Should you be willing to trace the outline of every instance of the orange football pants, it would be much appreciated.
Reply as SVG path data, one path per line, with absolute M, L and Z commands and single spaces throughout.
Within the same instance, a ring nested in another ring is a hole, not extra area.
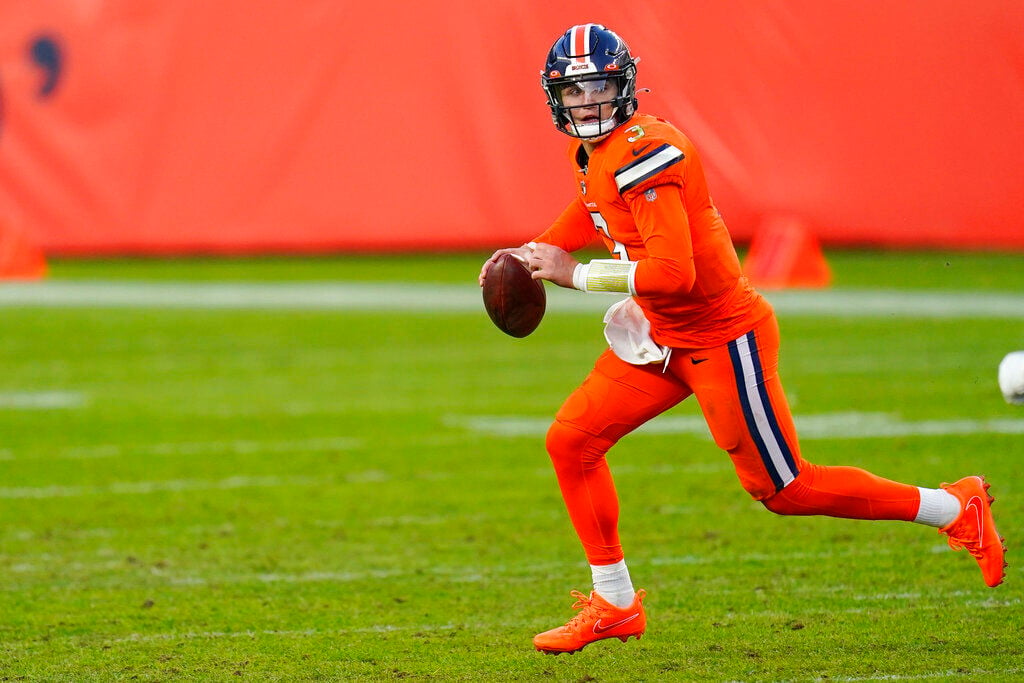
M 743 488 L 773 512 L 785 515 L 822 515 L 862 519 L 914 520 L 921 500 L 917 487 L 883 479 L 854 467 L 827 467 L 810 464 L 802 458 L 791 413 L 777 372 L 779 333 L 775 316 L 771 316 L 747 334 L 722 346 L 706 349 L 673 349 L 668 365 L 631 365 L 605 350 L 582 385 L 567 398 L 548 431 L 546 443 L 569 515 L 591 565 L 611 564 L 624 559 L 618 533 L 619 502 L 605 456 L 608 450 L 623 436 L 692 395 L 696 397 L 716 444 L 730 455 Z

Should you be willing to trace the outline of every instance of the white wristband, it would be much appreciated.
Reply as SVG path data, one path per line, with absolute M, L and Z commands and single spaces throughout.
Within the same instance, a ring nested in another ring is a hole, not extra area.
M 589 292 L 607 292 L 636 294 L 634 281 L 637 262 L 612 259 L 596 259 L 586 264 L 579 264 L 575 267 L 573 275 L 573 286 L 580 291 Z
M 579 263 L 575 268 L 573 274 L 573 285 L 576 289 L 584 292 L 588 291 L 586 282 L 589 272 L 589 264 L 585 264 Z

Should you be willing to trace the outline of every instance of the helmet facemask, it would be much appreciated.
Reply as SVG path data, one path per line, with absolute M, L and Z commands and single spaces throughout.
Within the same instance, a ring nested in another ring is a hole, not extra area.
M 627 91 L 632 83 L 625 73 L 615 74 L 599 74 L 581 77 L 552 80 L 545 84 L 555 124 L 564 132 L 574 137 L 595 141 L 605 136 L 630 117 L 635 109 L 633 94 Z

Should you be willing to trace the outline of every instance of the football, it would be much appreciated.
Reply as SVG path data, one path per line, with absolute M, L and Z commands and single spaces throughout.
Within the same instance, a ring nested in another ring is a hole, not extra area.
M 999 365 L 998 374 L 998 380 L 1001 391 L 1006 402 L 1010 404 L 1024 405 L 1024 351 L 1015 351 L 1006 355 Z
M 546 309 L 546 296 L 543 281 L 533 279 L 527 265 L 508 252 L 499 257 L 487 272 L 482 292 L 485 309 L 493 322 L 500 330 L 511 336 L 519 338 L 529 335 L 539 326 Z

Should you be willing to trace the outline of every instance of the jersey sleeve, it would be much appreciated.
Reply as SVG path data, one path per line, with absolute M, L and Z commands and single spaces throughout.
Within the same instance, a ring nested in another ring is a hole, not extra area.
M 690 291 L 696 282 L 696 273 L 689 220 L 685 207 L 682 188 L 674 183 L 650 186 L 641 193 L 630 194 L 629 207 L 648 256 L 637 262 L 634 278 L 635 291 L 640 297 Z
M 542 243 L 552 244 L 568 252 L 576 251 L 587 246 L 596 239 L 597 235 L 593 221 L 577 195 L 573 200 L 547 230 L 536 237 L 531 241 Z
M 613 176 L 616 188 L 623 201 L 627 203 L 647 255 L 638 260 L 634 276 L 635 291 L 640 297 L 691 291 L 696 279 L 689 218 L 685 207 L 684 188 L 689 158 L 693 156 L 685 138 L 678 136 L 663 137 L 651 130 L 648 136 L 623 149 Z
M 653 186 L 671 184 L 682 186 L 685 181 L 685 174 L 687 154 L 681 147 L 666 141 L 655 140 L 642 148 L 639 155 L 636 149 L 632 150 L 633 158 L 626 154 L 622 163 L 614 173 L 614 180 L 619 193 L 627 203 Z

